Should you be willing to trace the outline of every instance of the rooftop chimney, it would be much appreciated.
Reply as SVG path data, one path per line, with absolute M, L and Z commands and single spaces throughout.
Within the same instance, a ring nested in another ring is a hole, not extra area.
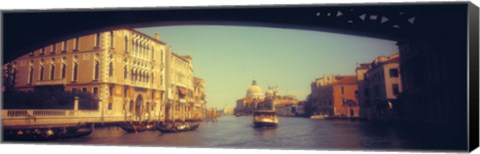
M 160 34 L 159 33 L 155 33 L 155 39 L 160 40 Z

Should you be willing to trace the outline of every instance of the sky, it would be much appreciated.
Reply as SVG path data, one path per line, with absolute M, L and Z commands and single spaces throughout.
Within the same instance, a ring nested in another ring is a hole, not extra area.
M 386 56 L 398 52 L 395 41 L 350 35 L 307 30 L 276 28 L 240 26 L 190 25 L 186 26 L 168 26 L 141 28 L 136 29 L 153 37 L 156 32 L 160 34 L 161 40 L 171 46 L 174 52 L 181 55 L 187 54 L 193 57 L 194 76 L 204 78 L 207 101 L 207 107 L 216 107 L 220 109 L 227 105 L 234 108 L 238 99 L 245 97 L 247 89 L 250 85 L 253 79 L 257 79 L 257 84 L 262 87 L 264 93 L 269 86 L 277 86 L 280 95 L 294 95 L 299 100 L 305 100 L 310 91 L 310 85 L 313 80 L 322 76 L 331 74 L 342 75 L 355 75 L 355 68 L 358 63 L 368 63 L 378 56 Z

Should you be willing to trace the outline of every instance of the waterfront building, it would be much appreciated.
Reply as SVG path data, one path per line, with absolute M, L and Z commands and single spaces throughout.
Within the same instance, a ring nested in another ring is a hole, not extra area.
M 357 89 L 357 81 L 356 76 L 352 75 L 345 76 L 335 75 L 327 75 L 329 76 L 324 76 L 317 79 L 311 84 L 312 91 L 309 97 L 309 103 L 311 103 L 311 107 L 314 109 L 312 114 L 321 115 L 328 115 L 329 117 L 354 118 L 358 118 L 359 110 L 358 102 L 355 96 L 355 92 Z
M 194 82 L 192 60 L 190 56 L 186 55 L 182 56 L 174 53 L 168 50 L 167 58 L 168 56 L 167 67 L 168 76 L 167 81 L 167 97 L 166 107 L 165 111 L 167 120 L 179 120 L 183 121 L 187 119 L 191 119 L 193 116 L 191 112 L 195 104 L 193 95 L 194 87 Z
M 268 89 L 265 94 L 265 98 L 263 102 L 264 103 L 260 103 L 261 107 L 262 108 L 274 110 L 279 116 L 295 116 L 296 114 L 294 107 L 299 103 L 295 96 L 291 95 L 280 95 L 278 92 L 278 87 L 268 87 Z
M 182 56 L 172 52 L 170 47 L 161 41 L 158 33 L 153 37 L 147 35 L 132 29 L 115 30 L 86 35 L 56 42 L 22 56 L 11 62 L 15 81 L 15 90 L 26 91 L 37 91 L 42 90 L 57 91 L 84 92 L 92 94 L 98 102 L 98 111 L 102 117 L 106 117 L 127 120 L 176 120 L 197 119 L 206 116 L 204 111 L 206 101 L 204 80 L 193 77 L 192 57 L 186 55 Z
M 458 132 L 465 132 L 467 121 L 467 89 L 464 85 L 468 85 L 467 80 L 467 63 L 465 57 L 467 57 L 466 47 L 462 40 L 447 40 L 440 38 L 435 43 L 416 41 L 401 41 L 397 43 L 400 53 L 400 64 L 401 83 L 403 90 L 399 97 L 399 117 L 403 122 L 426 124 L 437 124 L 454 129 L 447 133 Z
M 367 98 L 369 97 L 369 93 L 368 84 L 365 79 L 365 75 L 366 73 L 370 68 L 370 63 L 365 63 L 361 64 L 358 64 L 355 70 L 357 78 L 357 83 L 358 89 L 356 93 L 356 97 L 359 103 L 360 108 L 359 111 L 359 118 L 363 120 L 370 120 L 372 117 L 373 113 L 371 113 L 373 109 L 372 110 L 373 105 L 371 104 Z
M 15 89 L 23 91 L 50 90 L 77 92 L 81 91 L 91 93 L 98 99 L 99 110 L 102 116 L 115 117 L 122 117 L 126 120 L 141 119 L 162 120 L 162 100 L 164 99 L 165 83 L 163 79 L 165 75 L 165 53 L 170 49 L 159 38 L 158 34 L 154 38 L 132 29 L 121 29 L 90 34 L 62 40 L 32 51 L 28 54 L 22 56 L 13 61 L 16 77 Z
M 275 110 L 279 109 L 278 112 L 281 115 L 295 115 L 292 109 L 295 105 L 298 105 L 298 101 L 295 96 L 289 95 L 280 95 L 278 92 L 278 87 L 274 87 L 272 86 L 268 87 L 268 88 L 264 95 L 260 86 L 258 86 L 256 80 L 253 80 L 252 83 L 247 90 L 246 96 L 243 98 L 237 100 L 235 109 L 234 110 L 236 114 L 250 114 L 258 110 Z
M 305 116 L 306 112 L 305 111 L 305 104 L 308 103 L 304 100 L 302 101 L 298 101 L 300 102 L 296 105 L 294 105 L 293 110 L 295 111 L 295 115 L 298 116 Z
M 234 113 L 234 108 L 227 105 L 227 106 L 224 107 L 223 111 L 223 115 L 233 115 Z
M 402 89 L 399 70 L 399 64 L 400 58 L 398 52 L 389 56 L 382 56 L 375 59 L 371 62 L 368 71 L 364 73 L 364 79 L 362 83 L 363 93 L 363 99 L 361 104 L 366 107 L 363 111 L 365 111 L 366 115 L 365 119 L 385 120 L 395 118 L 394 114 L 397 108 L 398 104 L 397 96 L 402 92 Z
M 157 33 L 157 39 L 131 29 L 121 29 L 91 34 L 55 42 L 49 45 L 33 51 L 14 60 L 15 68 L 18 73 L 16 73 L 16 80 L 15 89 L 23 91 L 33 91 L 42 89 L 79 92 L 79 91 L 91 93 L 98 99 L 99 109 L 102 116 L 117 117 L 125 117 L 125 119 L 151 119 L 160 120 L 162 116 L 161 112 L 162 108 L 161 102 L 165 89 L 162 76 L 165 72 L 161 69 L 165 64 L 165 60 L 163 56 L 168 47 L 159 38 Z
M 236 104 L 237 104 L 236 108 L 234 109 L 235 113 L 250 114 L 256 111 L 259 103 L 262 103 L 264 99 L 264 95 L 262 91 L 262 88 L 258 85 L 257 84 L 256 80 L 254 79 L 249 87 L 248 88 L 245 97 L 242 98 L 237 100 Z
M 204 119 L 205 117 L 206 104 L 207 102 L 205 92 L 205 81 L 202 79 L 198 77 L 194 77 L 194 100 L 195 102 L 193 110 L 193 119 Z

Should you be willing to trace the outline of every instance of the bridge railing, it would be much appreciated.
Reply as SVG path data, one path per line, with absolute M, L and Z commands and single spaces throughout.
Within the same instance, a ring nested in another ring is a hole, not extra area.
M 35 117 L 41 117 L 60 116 L 67 116 L 72 115 L 68 113 L 73 113 L 72 110 L 45 110 L 39 109 L 41 110 L 27 109 L 10 109 L 8 110 L 2 110 L 2 117 L 5 118 L 16 118 Z

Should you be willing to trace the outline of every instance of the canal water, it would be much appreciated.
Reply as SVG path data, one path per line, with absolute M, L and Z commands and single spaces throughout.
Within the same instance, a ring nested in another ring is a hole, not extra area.
M 215 122 L 202 123 L 196 131 L 170 134 L 163 134 L 157 131 L 148 131 L 137 133 L 128 133 L 117 127 L 96 128 L 92 134 L 84 137 L 58 140 L 52 141 L 61 144 L 124 145 L 142 146 L 181 147 L 208 147 L 231 148 L 279 149 L 349 149 L 353 150 L 357 149 L 368 150 L 430 150 L 434 149 L 453 150 L 457 150 L 465 148 L 465 143 L 458 142 L 459 138 L 452 136 L 435 134 L 435 131 L 431 130 L 412 129 L 406 130 L 383 125 L 377 125 L 365 122 L 345 120 L 314 120 L 306 118 L 288 117 L 279 117 L 279 126 L 276 128 L 252 128 L 252 118 L 248 116 L 235 117 L 233 116 L 225 116 L 220 118 Z

